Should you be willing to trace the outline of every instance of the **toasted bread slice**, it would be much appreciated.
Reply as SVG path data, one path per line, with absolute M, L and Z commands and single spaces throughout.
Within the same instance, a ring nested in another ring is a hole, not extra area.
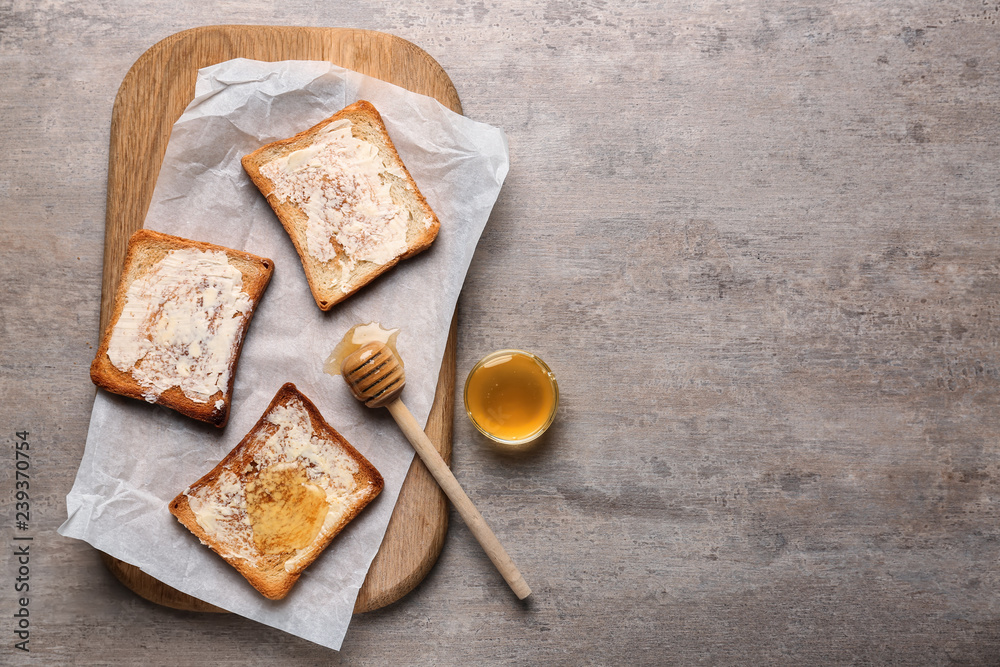
M 273 273 L 273 261 L 252 254 L 147 230 L 139 230 L 130 239 L 112 315 L 91 366 L 92 382 L 111 392 L 165 406 L 195 419 L 221 427 L 228 421 L 234 378 L 247 327 Z
M 401 160 L 377 109 L 367 101 L 358 101 L 296 136 L 271 143 L 242 158 L 244 169 L 269 202 L 300 256 L 310 289 L 320 309 L 326 311 L 399 262 L 429 248 L 441 225 Z
M 170 512 L 204 543 L 234 567 L 266 598 L 283 599 L 303 572 L 358 513 L 381 492 L 384 482 L 379 472 L 323 419 L 316 407 L 289 382 L 280 389 L 257 424 L 215 468 L 175 498 L 169 505 Z

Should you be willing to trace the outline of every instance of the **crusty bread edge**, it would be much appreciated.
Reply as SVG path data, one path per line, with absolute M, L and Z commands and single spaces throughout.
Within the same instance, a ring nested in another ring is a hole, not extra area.
M 359 100 L 307 129 L 291 137 L 266 144 L 241 159 L 242 166 L 257 188 L 263 194 L 291 240 L 300 257 L 307 282 L 318 307 L 324 312 L 351 296 L 404 259 L 410 258 L 429 248 L 440 230 L 440 220 L 429 204 L 401 158 L 377 108 L 366 100 Z M 299 241 L 299 236 L 294 229 L 294 223 L 284 211 L 285 203 L 279 200 L 273 191 L 274 186 L 272 181 L 260 173 L 260 167 L 267 163 L 261 161 L 261 156 L 279 146 L 290 146 L 311 138 L 327 125 L 354 112 L 371 112 L 380 125 L 385 147 L 391 153 L 391 157 L 404 173 L 406 182 L 411 186 L 415 198 L 427 217 L 431 222 L 420 237 L 405 252 L 382 265 L 372 264 L 364 281 L 345 292 L 338 289 L 336 296 L 330 300 L 324 299 L 322 288 L 313 272 L 308 269 L 308 251 Z
M 274 262 L 270 259 L 218 245 L 192 240 L 140 228 L 130 239 L 114 302 L 114 309 L 101 339 L 90 369 L 91 381 L 97 386 L 110 392 L 143 401 L 147 391 L 133 379 L 131 373 L 119 370 L 110 361 L 108 353 L 112 332 L 122 314 L 129 285 L 140 276 L 132 274 L 140 253 L 146 250 L 149 243 L 169 244 L 177 248 L 190 248 L 226 252 L 231 264 L 234 258 L 259 266 L 259 272 L 254 276 L 240 269 L 243 276 L 243 290 L 251 299 L 251 309 L 244 317 L 236 349 L 230 363 L 230 376 L 226 392 L 217 392 L 204 404 L 189 400 L 178 387 L 172 387 L 160 394 L 155 403 L 172 409 L 191 418 L 222 428 L 228 421 L 236 372 L 248 329 L 260 300 L 273 275 Z M 222 409 L 215 409 L 214 404 L 221 398 L 224 402 Z
M 287 576 L 278 578 L 261 576 L 256 568 L 244 559 L 222 553 L 218 551 L 212 538 L 204 531 L 190 507 L 187 496 L 183 492 L 171 501 L 168 507 L 170 512 L 205 545 L 222 558 L 238 572 L 257 590 L 268 599 L 279 600 L 286 596 L 299 577 L 301 573 L 288 573 Z
M 211 483 L 216 479 L 228 463 L 255 452 L 243 450 L 265 426 L 267 417 L 276 406 L 284 404 L 291 398 L 299 399 L 308 413 L 314 430 L 337 442 L 360 466 L 353 478 L 367 491 L 334 527 L 320 533 L 301 558 L 299 566 L 291 571 L 284 570 L 284 560 L 275 560 L 277 567 L 263 572 L 245 559 L 224 554 L 218 550 L 214 539 L 207 534 L 198 522 L 190 506 L 186 492 L 182 492 L 169 503 L 169 511 L 201 541 L 231 565 L 256 589 L 267 598 L 277 600 L 285 597 L 304 571 L 334 539 L 384 488 L 384 481 L 378 470 L 337 431 L 326 422 L 314 404 L 291 383 L 286 383 L 279 390 L 255 425 L 232 451 L 210 471 L 190 486 L 188 490 Z

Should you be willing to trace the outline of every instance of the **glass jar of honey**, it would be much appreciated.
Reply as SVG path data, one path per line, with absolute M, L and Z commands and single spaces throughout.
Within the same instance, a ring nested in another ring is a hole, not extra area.
M 494 352 L 481 359 L 471 370 L 465 383 L 464 400 L 466 411 L 474 426 L 487 437 L 499 444 L 512 447 L 523 446 L 538 438 L 553 422 L 559 402 L 559 390 L 554 374 L 541 358 L 523 350 L 506 349 Z

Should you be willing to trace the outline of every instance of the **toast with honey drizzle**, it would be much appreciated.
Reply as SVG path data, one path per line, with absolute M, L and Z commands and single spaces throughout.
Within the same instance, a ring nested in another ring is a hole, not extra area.
M 323 418 L 315 406 L 290 382 L 280 389 L 256 425 L 218 465 L 170 502 L 169 511 L 206 545 L 242 574 L 265 597 L 278 600 L 286 596 L 302 573 L 357 514 L 379 494 L 385 484 L 379 472 L 332 427 Z

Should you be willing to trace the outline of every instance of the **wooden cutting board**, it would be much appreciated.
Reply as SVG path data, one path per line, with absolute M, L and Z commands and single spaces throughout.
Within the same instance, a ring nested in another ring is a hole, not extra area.
M 432 97 L 457 113 L 462 113 L 458 95 L 447 74 L 428 54 L 408 41 L 383 33 L 352 29 L 257 26 L 208 26 L 177 33 L 157 43 L 140 57 L 126 75 L 116 98 L 112 114 L 101 310 L 101 332 L 108 322 L 129 236 L 142 227 L 174 122 L 193 98 L 198 69 L 237 57 L 268 61 L 295 60 L 324 60 Z M 447 500 L 419 459 L 415 457 L 401 490 L 383 542 L 357 598 L 355 614 L 376 609 L 400 599 L 424 578 L 440 554 L 447 529 Z M 454 405 L 456 326 L 453 319 L 434 401 L 426 430 L 446 461 L 450 461 Z M 155 580 L 135 567 L 102 553 L 105 564 L 122 583 L 142 597 L 172 608 L 199 611 L 223 611 Z

